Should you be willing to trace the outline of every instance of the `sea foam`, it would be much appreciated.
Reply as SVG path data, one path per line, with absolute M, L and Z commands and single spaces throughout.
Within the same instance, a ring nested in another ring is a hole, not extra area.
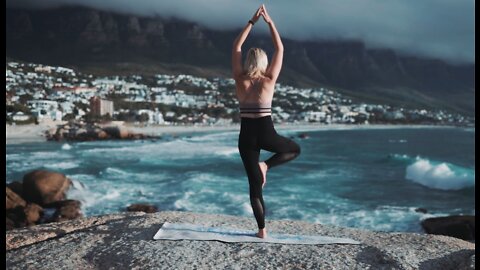
M 65 150 L 70 150 L 72 147 L 68 144 L 66 143 L 62 145 L 62 149 Z
M 459 190 L 465 188 L 475 186 L 475 172 L 473 170 L 448 163 L 432 161 L 423 158 L 417 157 L 415 162 L 406 168 L 406 179 L 430 188 L 445 190 Z

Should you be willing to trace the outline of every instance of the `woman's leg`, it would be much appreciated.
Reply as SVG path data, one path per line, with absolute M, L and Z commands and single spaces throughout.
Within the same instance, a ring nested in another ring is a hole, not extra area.
M 248 178 L 249 182 L 250 200 L 251 204 L 257 223 L 259 229 L 265 228 L 265 205 L 263 200 L 262 189 L 262 182 L 263 176 L 260 169 L 259 165 L 259 161 L 260 149 L 253 149 L 245 147 L 239 147 L 240 153 Z
M 301 149 L 299 145 L 294 141 L 286 137 L 280 135 L 275 131 L 270 132 L 266 134 L 268 135 L 262 137 L 260 146 L 261 148 L 274 153 L 269 159 L 265 160 L 268 169 L 282 164 L 292 160 L 299 156 Z

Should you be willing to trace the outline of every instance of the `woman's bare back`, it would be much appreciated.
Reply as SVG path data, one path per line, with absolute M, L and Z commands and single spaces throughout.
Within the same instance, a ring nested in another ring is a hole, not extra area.
M 266 104 L 271 105 L 273 97 L 274 91 L 274 83 L 271 79 L 267 77 L 259 78 L 251 78 L 244 75 L 236 80 L 236 92 L 237 98 L 241 107 L 245 104 L 257 104 L 261 106 Z M 263 113 L 241 113 L 241 117 L 252 117 L 254 118 L 269 115 L 272 113 Z

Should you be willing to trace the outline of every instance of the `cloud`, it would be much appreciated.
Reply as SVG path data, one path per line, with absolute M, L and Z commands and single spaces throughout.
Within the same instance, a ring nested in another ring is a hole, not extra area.
M 173 1 L 153 0 L 44 0 L 7 0 L 7 6 L 38 8 L 48 8 L 66 5 L 79 5 L 117 12 L 151 16 L 158 15 L 166 18 L 175 17 L 196 22 L 206 27 L 219 30 L 241 29 L 252 16 L 257 8 L 264 3 L 281 36 L 297 40 L 334 39 L 356 39 L 364 41 L 368 48 L 391 48 L 403 53 L 443 59 L 452 63 L 475 63 L 475 2 L 471 0 L 333 0 L 326 1 L 312 0 L 295 1 L 287 0 L 268 1 L 240 0 L 177 0 Z M 257 23 L 251 34 L 269 34 L 269 29 L 265 22 Z

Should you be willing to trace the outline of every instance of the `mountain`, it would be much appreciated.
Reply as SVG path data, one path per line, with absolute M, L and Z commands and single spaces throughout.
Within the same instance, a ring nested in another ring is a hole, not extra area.
M 231 76 L 231 45 L 241 29 L 233 31 L 219 31 L 208 29 L 198 24 L 174 18 L 147 17 L 103 11 L 82 7 L 63 7 L 45 10 L 16 9 L 6 7 L 6 56 L 11 59 L 77 68 L 81 71 L 100 75 L 141 73 L 146 74 L 165 73 L 170 74 L 187 73 L 199 76 Z M 475 109 L 475 64 L 454 65 L 441 60 L 402 55 L 390 49 L 368 49 L 361 41 L 341 40 L 297 41 L 282 37 L 285 49 L 283 68 L 278 82 L 300 87 L 327 87 L 349 96 L 356 101 L 388 104 L 409 107 L 441 108 L 472 116 Z M 251 34 L 243 46 L 244 51 L 253 46 L 262 47 L 270 57 L 273 53 L 272 37 Z

